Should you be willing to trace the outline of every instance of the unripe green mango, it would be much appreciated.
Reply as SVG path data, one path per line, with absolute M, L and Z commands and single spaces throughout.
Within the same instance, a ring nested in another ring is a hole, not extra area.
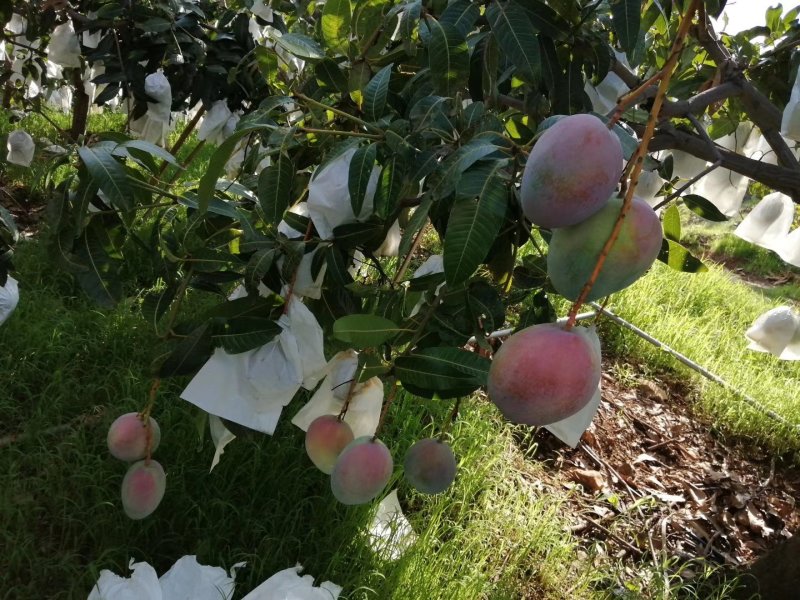
M 599 212 L 575 226 L 555 230 L 551 238 L 547 261 L 549 277 L 556 291 L 567 299 L 576 300 L 581 290 L 591 275 L 601 251 L 612 231 L 622 206 L 623 198 L 613 197 Z M 601 271 L 586 301 L 595 300 L 621 290 L 630 285 L 645 273 L 658 256 L 661 247 L 663 234 L 660 221 L 653 209 L 642 199 L 634 197 L 629 211 L 625 218 L 619 236 L 606 259 Z
M 522 209 L 528 219 L 535 224 L 547 228 L 561 228 L 577 224 L 599 211 L 615 189 L 623 171 L 623 153 L 619 138 L 597 117 L 587 114 L 578 114 L 562 118 L 543 133 L 534 146 L 528 158 L 522 177 L 520 190 Z

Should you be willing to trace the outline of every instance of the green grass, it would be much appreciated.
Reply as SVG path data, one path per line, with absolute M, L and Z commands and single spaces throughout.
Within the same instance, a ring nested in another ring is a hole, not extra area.
M 302 433 L 284 419 L 274 437 L 254 435 L 233 442 L 212 474 L 207 473 L 213 451 L 209 438 L 198 436 L 197 411 L 177 397 L 185 381 L 164 381 L 154 413 L 162 428 L 162 443 L 155 456 L 168 472 L 167 494 L 158 510 L 144 521 L 128 521 L 121 509 L 118 491 L 126 465 L 110 457 L 105 447 L 106 428 L 118 414 L 143 407 L 150 383 L 149 364 L 161 348 L 133 301 L 108 312 L 97 311 L 74 291 L 67 276 L 50 271 L 41 245 L 29 242 L 19 247 L 17 266 L 22 298 L 17 312 L 0 329 L 1 413 L 0 437 L 20 432 L 25 436 L 0 451 L 0 568 L 4 582 L 0 598 L 84 598 L 102 568 L 125 574 L 129 559 L 148 560 L 161 573 L 183 554 L 197 554 L 202 563 L 229 566 L 242 559 L 249 564 L 239 575 L 239 591 L 247 591 L 278 570 L 302 563 L 309 573 L 345 586 L 346 598 L 431 598 L 472 600 L 478 598 L 592 598 L 591 584 L 606 577 L 580 561 L 561 514 L 561 497 L 534 487 L 539 467 L 524 460 L 514 444 L 510 428 L 502 426 L 486 401 L 470 401 L 452 433 L 459 464 L 458 481 L 448 493 L 430 498 L 417 495 L 400 481 L 400 498 L 420 539 L 400 561 L 390 563 L 375 556 L 365 543 L 364 529 L 370 518 L 370 507 L 344 507 L 333 500 L 326 477 L 315 470 L 302 451 Z M 384 437 L 399 464 L 405 448 L 445 419 L 449 404 L 402 397 L 395 402 Z M 100 415 L 94 423 L 75 424 L 81 415 Z M 73 423 L 65 431 L 47 431 L 54 426 Z M 285 410 L 289 416 L 300 406 L 297 400 Z
M 712 264 L 709 272 L 695 275 L 676 272 L 657 262 L 649 273 L 628 289 L 613 298 L 610 308 L 671 347 L 717 374 L 741 391 L 753 397 L 792 423 L 800 424 L 800 362 L 781 361 L 771 355 L 748 350 L 744 332 L 760 314 L 780 304 L 766 297 L 760 292 L 743 285 L 721 267 Z M 680 366 L 675 359 L 634 335 L 608 323 L 603 328 L 605 339 L 615 353 L 640 357 L 654 367 L 677 369 L 690 375 L 698 386 L 700 403 L 720 430 L 763 446 L 776 453 L 789 455 L 794 461 L 800 460 L 800 434 L 780 424 L 744 403 L 738 396 Z

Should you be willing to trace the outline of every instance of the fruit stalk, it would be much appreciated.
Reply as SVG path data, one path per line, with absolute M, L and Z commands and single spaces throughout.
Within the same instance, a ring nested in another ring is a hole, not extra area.
M 679 26 L 670 56 L 661 71 L 663 75 L 660 80 L 659 86 L 640 145 L 632 158 L 633 167 L 630 176 L 630 183 L 627 189 L 618 218 L 609 238 L 601 251 L 591 275 L 569 312 L 565 330 L 569 330 L 575 325 L 577 314 L 591 290 L 600 272 L 611 249 L 619 236 L 626 215 L 630 208 L 646 154 L 655 129 L 657 118 L 659 114 L 674 70 L 699 4 L 700 0 L 692 0 L 687 11 L 684 15 Z

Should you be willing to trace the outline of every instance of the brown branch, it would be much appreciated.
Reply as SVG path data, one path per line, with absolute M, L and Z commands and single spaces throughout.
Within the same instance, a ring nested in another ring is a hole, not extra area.
M 661 117 L 681 117 L 689 115 L 699 115 L 709 106 L 716 103 L 734 96 L 742 95 L 743 91 L 741 85 L 733 81 L 728 81 L 698 94 L 686 100 L 680 101 L 669 101 L 665 102 L 660 114 Z
M 762 183 L 775 190 L 791 196 L 796 203 L 800 203 L 800 169 L 791 168 L 769 164 L 742 156 L 724 148 L 716 147 L 720 160 L 719 167 L 730 170 Z M 650 151 L 677 149 L 684 151 L 698 158 L 714 163 L 717 159 L 704 140 L 694 134 L 679 130 L 669 125 L 663 125 L 656 133 L 650 144 Z M 633 129 L 641 129 L 640 125 Z

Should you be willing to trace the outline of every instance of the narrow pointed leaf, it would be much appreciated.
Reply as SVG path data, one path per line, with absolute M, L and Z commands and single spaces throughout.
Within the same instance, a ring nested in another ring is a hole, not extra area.
M 440 17 L 440 22 L 452 24 L 465 38 L 472 30 L 476 21 L 480 15 L 480 11 L 479 4 L 470 0 L 456 0 L 449 4 Z
M 407 330 L 402 329 L 392 321 L 381 316 L 369 314 L 356 314 L 338 318 L 333 325 L 333 334 L 336 339 L 352 345 L 358 349 L 378 346 L 394 337 L 399 333 Z
M 258 200 L 264 214 L 264 218 L 267 223 L 278 225 L 291 201 L 292 186 L 295 174 L 295 168 L 290 158 L 280 153 L 275 163 L 263 169 L 258 180 Z
M 161 379 L 174 376 L 192 374 L 199 370 L 213 352 L 214 347 L 207 323 L 192 331 L 189 336 L 181 340 L 167 357 L 160 367 L 158 375 Z
M 475 183 L 479 188 L 477 195 L 456 200 L 449 219 L 444 243 L 443 258 L 446 279 L 450 287 L 466 281 L 483 261 L 496 238 L 505 217 L 507 201 L 507 189 L 505 183 L 499 174 L 500 165 L 496 163 L 488 168 L 479 168 L 465 173 L 463 179 L 472 187 Z
M 701 196 L 695 194 L 691 194 L 682 197 L 685 206 L 704 219 L 717 222 L 727 221 L 728 217 L 721 212 L 718 208 L 707 199 Z
M 281 331 L 281 327 L 271 319 L 252 317 L 242 317 L 229 320 L 224 325 L 223 332 L 213 336 L 214 343 L 221 344 L 228 354 L 237 354 L 263 346 L 273 340 Z
M 681 228 L 679 212 L 677 206 L 673 204 L 669 208 L 664 211 L 662 224 L 663 228 L 664 236 L 668 239 L 679 243 L 681 238 Z
M 466 86 L 469 72 L 469 53 L 465 38 L 452 24 L 440 22 L 432 18 L 427 18 L 426 23 L 430 30 L 430 40 L 428 46 L 428 56 L 432 82 L 436 93 L 442 96 L 453 97 Z
M 610 6 L 613 18 L 613 27 L 623 49 L 629 56 L 632 55 L 637 43 L 640 25 L 642 4 L 641 0 L 610 0 Z
M 486 13 L 495 39 L 501 51 L 506 54 L 517 68 L 520 77 L 529 83 L 534 84 L 539 80 L 541 73 L 541 65 L 540 50 L 535 31 L 525 11 L 516 4 L 510 3 L 493 2 Z
M 326 44 L 333 52 L 345 55 L 348 54 L 352 12 L 350 0 L 327 0 L 323 5 L 323 9 L 321 23 L 322 36 Z
M 133 191 L 129 183 L 125 169 L 105 148 L 95 148 L 87 146 L 81 146 L 78 150 L 79 155 L 92 179 L 99 189 L 103 191 L 114 206 L 124 211 L 131 210 L 132 206 Z
M 707 271 L 707 267 L 698 259 L 691 254 L 687 249 L 678 243 L 672 240 L 664 239 L 662 245 L 658 260 L 665 263 L 671 268 L 681 272 L 696 273 Z
M 370 179 L 377 155 L 377 144 L 371 144 L 359 148 L 352 157 L 349 167 L 348 182 L 351 204 L 354 215 L 360 215 L 363 205 L 367 189 L 368 183 Z
M 364 89 L 363 98 L 362 109 L 368 120 L 377 121 L 384 113 L 387 101 L 392 64 L 382 68 L 370 81 Z

